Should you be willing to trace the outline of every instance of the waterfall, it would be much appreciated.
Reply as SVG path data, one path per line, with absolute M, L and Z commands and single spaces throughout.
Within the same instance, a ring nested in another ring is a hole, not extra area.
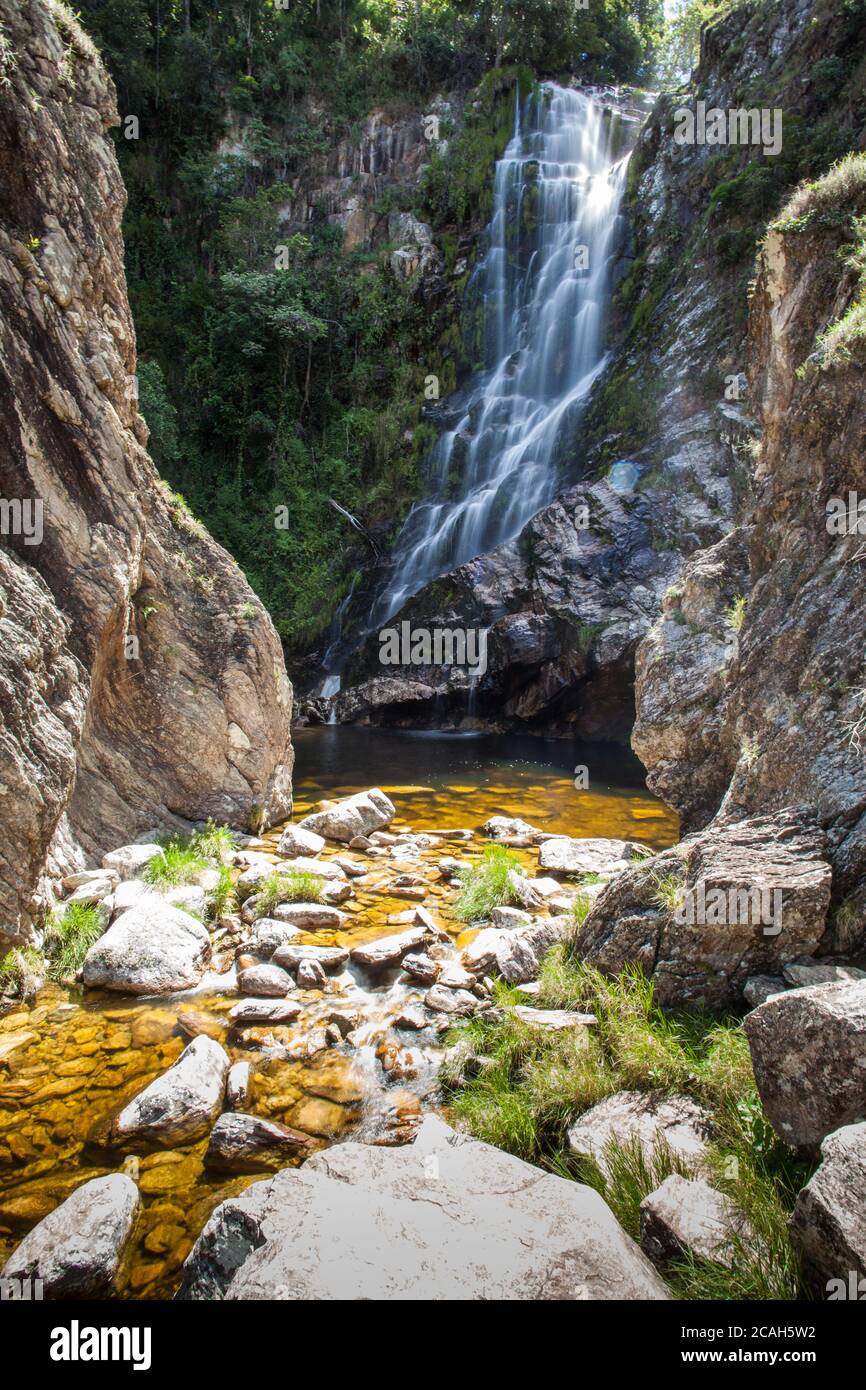
M 515 108 L 513 135 L 496 168 L 492 217 L 486 232 L 485 250 L 468 283 L 462 313 L 464 338 L 481 365 L 464 388 L 441 408 L 450 421 L 428 457 L 428 494 L 412 508 L 393 546 L 388 576 L 370 608 L 365 631 L 376 631 L 428 582 L 518 534 L 529 519 L 556 495 L 561 463 L 577 452 L 577 421 L 593 383 L 606 365 L 601 343 L 611 264 L 617 249 L 618 214 L 628 158 L 619 151 L 619 118 L 585 93 L 546 82 Z M 325 671 L 342 665 L 336 639 Z M 332 693 L 337 682 L 331 673 L 326 689 Z

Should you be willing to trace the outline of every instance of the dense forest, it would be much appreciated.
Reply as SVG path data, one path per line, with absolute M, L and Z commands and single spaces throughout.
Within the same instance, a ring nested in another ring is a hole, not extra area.
M 298 0 L 283 7 L 278 0 L 82 0 L 82 18 L 115 77 L 122 126 L 114 133 L 129 200 L 124 226 L 128 285 L 138 335 L 141 408 L 151 430 L 151 454 L 178 496 L 237 558 L 273 616 L 290 656 L 317 642 L 369 550 L 329 498 L 358 518 L 367 531 L 386 540 L 416 493 L 422 461 L 435 432 L 425 415 L 425 377 L 434 371 L 448 390 L 467 366 L 454 319 L 466 276 L 454 275 L 489 211 L 492 166 L 512 130 L 514 87 L 552 74 L 591 82 L 653 85 L 660 72 L 670 80 L 690 67 L 702 18 L 723 8 L 697 0 L 664 32 L 661 0 L 605 0 L 583 9 L 568 0 Z M 368 112 L 383 111 L 391 122 L 416 115 L 439 93 L 454 94 L 439 132 L 442 137 L 414 186 L 384 187 L 376 212 L 408 211 L 431 225 L 446 257 L 445 277 L 402 283 L 388 269 L 386 234 L 344 250 L 343 230 L 319 214 L 300 224 L 285 216 L 296 179 L 343 140 L 351 142 Z

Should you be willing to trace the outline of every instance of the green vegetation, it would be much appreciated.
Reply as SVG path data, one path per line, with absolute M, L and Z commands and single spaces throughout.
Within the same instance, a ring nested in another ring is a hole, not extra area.
M 209 893 L 209 912 L 216 919 L 234 907 L 236 898 L 233 877 L 225 861 L 235 844 L 231 831 L 209 820 L 204 830 L 188 834 L 178 833 L 161 839 L 161 854 L 148 862 L 143 873 L 144 880 L 157 888 L 166 889 L 197 882 L 202 870 L 215 867 L 219 875 L 217 887 Z
M 571 958 L 566 944 L 549 952 L 542 966 L 537 1007 L 572 1009 L 593 1014 L 598 1022 L 587 1031 L 545 1032 L 522 1023 L 509 1008 L 523 996 L 501 985 L 496 994 L 504 1016 L 489 1022 L 483 1015 L 453 1029 L 448 1040 L 461 1043 L 477 1057 L 489 1059 L 450 1096 L 453 1113 L 478 1137 L 564 1176 L 592 1184 L 601 1192 L 627 1230 L 637 1236 L 639 1202 L 678 1166 L 670 1153 L 658 1147 L 649 1166 L 632 1144 L 613 1144 L 606 1155 L 606 1176 L 595 1163 L 570 1153 L 566 1131 L 581 1113 L 620 1089 L 688 1094 L 711 1111 L 714 1131 L 709 1160 L 713 1183 L 747 1213 L 757 1239 L 732 1245 L 732 1270 L 711 1262 L 682 1259 L 664 1271 L 677 1296 L 688 1298 L 794 1298 L 802 1295 L 799 1269 L 787 1235 L 787 1216 L 809 1171 L 773 1133 L 764 1115 L 755 1086 L 747 1042 L 738 1018 L 693 1014 L 666 1014 L 655 1004 L 652 985 L 635 969 L 614 980 Z
M 269 916 L 278 904 L 286 902 L 300 902 L 315 903 L 321 900 L 323 882 L 321 878 L 314 874 L 301 871 L 276 872 L 268 876 L 256 891 L 256 907 L 258 916 Z
M 86 953 L 102 933 L 103 927 L 96 907 L 79 904 L 71 904 L 62 911 L 51 914 L 47 920 L 43 947 L 48 966 L 48 975 L 53 981 L 61 982 L 75 975 L 82 964 Z
M 737 634 L 741 631 L 745 617 L 746 610 L 748 599 L 741 595 L 737 595 L 725 611 L 726 622 Z
M 510 904 L 518 900 L 507 881 L 509 870 L 520 868 L 520 859 L 503 845 L 489 844 L 484 847 L 479 863 L 461 871 L 462 888 L 455 906 L 456 915 L 464 922 L 476 922 L 488 918 L 494 907 Z
M 41 952 L 34 947 L 16 947 L 7 952 L 0 962 L 0 994 L 5 994 L 24 999 L 30 998 L 41 986 L 45 977 L 45 962 Z

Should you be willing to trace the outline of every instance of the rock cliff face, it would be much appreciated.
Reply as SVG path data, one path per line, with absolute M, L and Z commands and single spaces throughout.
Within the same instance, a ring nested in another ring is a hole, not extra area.
M 0 20 L 5 36 L 0 106 L 0 181 L 5 189 L 0 224 L 0 493 L 3 503 L 0 567 L 0 740 L 3 746 L 0 871 L 0 938 L 28 939 L 34 927 L 34 891 L 47 857 L 61 865 L 78 863 L 167 819 L 214 817 L 236 824 L 286 815 L 291 806 L 290 688 L 274 626 L 232 561 L 162 485 L 146 452 L 147 430 L 137 410 L 134 333 L 126 297 L 120 226 L 125 196 L 107 129 L 117 122 L 113 87 L 88 39 L 57 0 L 0 0 Z
M 861 905 L 866 876 L 866 771 L 860 733 L 865 706 L 863 540 L 859 532 L 835 534 L 831 499 L 865 494 L 866 411 L 863 390 L 864 347 L 855 325 L 862 298 L 862 219 L 866 213 L 866 157 L 857 155 L 820 181 L 798 192 L 772 226 L 761 251 L 751 311 L 749 375 L 763 430 L 754 466 L 755 503 L 747 521 L 723 546 L 696 556 L 685 569 L 679 592 L 643 644 L 638 659 L 638 715 L 634 743 L 656 789 L 681 812 L 690 829 L 706 824 L 714 815 L 729 820 L 799 804 L 810 804 L 827 836 L 837 898 L 854 894 Z M 741 629 L 720 641 L 726 603 L 735 591 L 746 598 Z M 685 672 L 693 693 L 686 703 L 678 693 Z

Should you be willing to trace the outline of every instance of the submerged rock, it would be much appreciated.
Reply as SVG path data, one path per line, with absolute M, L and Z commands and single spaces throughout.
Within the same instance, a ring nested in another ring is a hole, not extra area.
M 84 986 L 132 994 L 161 994 L 192 988 L 200 982 L 210 955 L 210 937 L 203 923 L 188 913 L 165 903 L 156 896 L 149 896 L 119 917 L 88 951 L 83 964 Z
M 184 1267 L 181 1299 L 380 1300 L 481 1300 L 668 1299 L 668 1291 L 646 1257 L 621 1228 L 597 1191 L 556 1177 L 488 1145 L 456 1133 L 429 1115 L 422 1123 L 414 1143 L 400 1147 L 348 1143 L 337 1145 L 221 1204 L 212 1215 Z
M 208 1037 L 200 1036 L 193 1040 L 171 1067 L 137 1095 L 123 1108 L 111 1127 L 110 1142 L 116 1146 L 141 1143 L 169 1146 L 191 1143 L 203 1137 L 221 1110 L 230 1060 L 221 1045 Z
M 361 836 L 368 836 L 370 832 L 390 823 L 397 811 L 387 796 L 378 788 L 374 788 L 332 803 L 324 810 L 305 817 L 299 827 L 324 837 L 349 843 Z
M 777 1133 L 790 1145 L 817 1145 L 831 1131 L 866 1118 L 866 978 L 791 990 L 769 999 L 745 1017 L 744 1026 L 749 1043 L 756 1082 L 766 1113 Z
M 131 1234 L 141 1207 L 139 1192 L 135 1182 L 123 1174 L 115 1173 L 86 1182 L 41 1221 L 21 1242 L 3 1268 L 1 1278 L 42 1280 L 44 1297 L 56 1299 L 81 1299 L 105 1297 L 112 1292 L 124 1248 Z

